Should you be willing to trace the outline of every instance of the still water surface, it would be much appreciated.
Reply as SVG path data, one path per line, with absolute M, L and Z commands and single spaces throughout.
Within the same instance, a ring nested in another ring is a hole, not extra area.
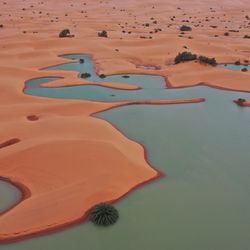
M 178 250 L 249 250 L 250 242 L 250 156 L 249 152 L 250 144 L 250 109 L 237 107 L 231 100 L 239 98 L 249 98 L 249 94 L 230 91 L 223 91 L 201 86 L 192 88 L 180 89 L 164 89 L 164 78 L 157 76 L 132 75 L 128 78 L 123 78 L 121 74 L 101 79 L 94 73 L 94 66 L 90 58 L 82 55 L 76 56 L 66 56 L 70 59 L 85 58 L 84 65 L 76 62 L 47 69 L 49 73 L 52 69 L 74 70 L 80 73 L 88 72 L 92 74 L 91 80 L 98 82 L 106 81 L 123 82 L 134 84 L 143 88 L 137 91 L 127 91 L 117 90 L 95 86 L 84 86 L 61 88 L 40 88 L 39 84 L 57 79 L 53 78 L 35 79 L 27 83 L 26 94 L 55 98 L 98 100 L 103 101 L 170 99 L 192 98 L 203 97 L 207 99 L 206 103 L 179 105 L 135 105 L 117 108 L 95 115 L 99 118 L 104 119 L 114 124 L 131 139 L 145 145 L 149 155 L 149 162 L 168 175 L 167 178 L 156 181 L 132 193 L 126 198 L 116 204 L 122 217 L 117 224 L 108 228 L 99 228 L 87 222 L 81 225 L 52 234 L 8 245 L 1 245 L 0 249 L 13 250 L 76 250 L 80 249 L 93 250 L 139 250 L 161 250 L 165 249 Z

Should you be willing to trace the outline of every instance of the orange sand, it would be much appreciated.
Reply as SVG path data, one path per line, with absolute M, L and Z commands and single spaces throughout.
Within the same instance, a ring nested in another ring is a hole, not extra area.
M 19 138 L 21 142 L 0 149 L 0 169 L 1 175 L 20 185 L 26 193 L 25 199 L 19 204 L 0 216 L 0 241 L 20 239 L 37 233 L 56 229 L 81 219 L 92 206 L 102 201 L 109 201 L 117 199 L 139 184 L 157 177 L 159 173 L 150 166 L 145 159 L 144 150 L 142 146 L 128 139 L 106 121 L 91 117 L 93 113 L 128 103 L 113 104 L 82 101 L 56 100 L 29 96 L 23 94 L 24 81 L 32 78 L 46 76 L 60 76 L 65 78 L 49 84 L 52 87 L 79 84 L 83 84 L 76 77 L 76 72 L 65 72 L 59 71 L 43 72 L 38 70 L 52 65 L 68 62 L 57 55 L 76 53 L 85 53 L 93 56 L 99 74 L 140 73 L 161 75 L 167 77 L 172 87 L 180 87 L 194 85 L 202 82 L 218 87 L 250 91 L 250 73 L 234 72 L 201 65 L 192 62 L 173 66 L 173 59 L 177 53 L 185 50 L 182 46 L 187 46 L 189 51 L 208 56 L 216 57 L 218 62 L 229 62 L 249 60 L 250 51 L 249 40 L 241 38 L 249 33 L 249 21 L 245 17 L 250 11 L 249 0 L 232 1 L 228 0 L 217 1 L 213 0 L 180 0 L 176 1 L 164 0 L 151 1 L 147 0 L 130 0 L 126 1 L 110 0 L 105 1 L 87 0 L 85 6 L 83 1 L 64 0 L 58 1 L 55 6 L 53 1 L 9 0 L 1 3 L 0 24 L 5 25 L 0 30 L 1 39 L 0 44 L 0 114 L 1 124 L 0 143 L 5 142 L 12 138 Z M 76 38 L 58 39 L 58 33 L 64 28 L 69 28 Z M 178 27 L 183 24 L 192 26 L 193 30 L 180 37 Z M 161 70 L 144 70 L 136 67 L 142 65 L 157 65 Z M 109 38 L 97 38 L 97 32 L 104 29 L 108 30 Z M 233 32 L 227 37 L 222 35 L 230 29 L 240 29 L 237 33 Z M 32 115 L 38 116 L 39 120 L 31 121 L 26 118 Z M 119 88 L 130 89 L 137 88 L 123 84 Z M 160 32 L 149 34 L 156 28 L 162 28 Z M 153 39 L 141 39 L 140 36 L 153 37 Z M 105 86 L 114 87 L 114 83 L 106 83 Z M 149 27 L 141 26 L 149 22 Z M 188 24 L 181 20 L 189 20 Z M 157 19 L 157 24 L 152 23 Z M 210 26 L 218 26 L 216 29 Z

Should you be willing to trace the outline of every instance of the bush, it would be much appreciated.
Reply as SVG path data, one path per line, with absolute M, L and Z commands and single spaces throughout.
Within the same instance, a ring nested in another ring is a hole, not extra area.
M 240 98 L 235 102 L 240 106 L 244 106 L 244 103 L 247 101 L 244 99 Z
M 242 68 L 241 71 L 243 72 L 247 72 L 249 70 L 246 68 Z
M 205 56 L 199 56 L 198 60 L 199 60 L 200 63 L 204 64 L 208 64 L 214 66 L 218 65 L 217 64 L 216 59 L 214 58 L 209 58 Z
M 87 78 L 91 77 L 91 74 L 89 73 L 83 73 L 79 76 L 82 78 Z
M 237 65 L 241 65 L 240 60 L 237 60 L 237 62 L 236 60 L 234 64 Z
M 70 35 L 70 30 L 69 29 L 66 29 L 62 30 L 59 34 L 59 36 L 60 38 L 67 37 Z
M 197 55 L 195 54 L 190 53 L 192 52 L 181 52 L 183 53 L 179 53 L 175 58 L 175 64 L 177 64 L 181 62 L 196 60 L 197 59 Z
M 82 64 L 86 61 L 83 59 L 81 59 L 79 60 L 80 64 Z
M 130 78 L 130 76 L 126 75 L 121 76 L 124 78 Z
M 192 31 L 192 28 L 189 26 L 183 25 L 180 27 L 180 31 Z
M 106 75 L 104 74 L 100 74 L 99 77 L 103 79 L 104 78 L 106 78 Z
M 230 33 L 226 32 L 225 31 L 224 36 L 229 36 L 229 34 Z
M 118 212 L 112 205 L 104 203 L 100 203 L 93 208 L 90 213 L 90 220 L 95 224 L 101 226 L 108 226 L 113 224 L 117 221 L 119 217 L 119 213 Z
M 250 35 L 245 35 L 244 38 L 246 39 L 250 39 Z
M 104 37 L 107 38 L 108 36 L 107 31 L 104 30 L 98 33 L 99 38 L 100 37 Z

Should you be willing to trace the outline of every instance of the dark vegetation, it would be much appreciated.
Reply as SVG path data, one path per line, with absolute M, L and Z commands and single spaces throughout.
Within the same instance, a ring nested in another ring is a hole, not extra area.
M 103 79 L 104 78 L 106 78 L 106 75 L 104 74 L 100 74 L 99 77 Z
M 119 217 L 119 213 L 118 212 L 112 205 L 105 203 L 100 203 L 93 208 L 90 213 L 90 220 L 95 224 L 99 226 L 108 226 L 113 224 L 117 221 Z
M 180 31 L 184 31 L 182 32 L 187 31 L 192 31 L 192 28 L 191 27 L 186 25 L 182 25 L 180 28 Z
M 104 31 L 98 32 L 98 36 L 100 37 L 104 37 L 107 38 L 108 36 L 108 35 L 107 31 L 103 30 Z
M 245 104 L 246 100 L 242 98 L 239 98 L 239 99 L 235 101 L 237 105 L 242 106 L 244 106 L 244 102 Z
M 84 59 L 80 59 L 79 61 L 81 65 L 82 64 L 85 62 Z
M 243 72 L 247 72 L 249 70 L 246 68 L 242 68 L 241 71 Z
M 208 64 L 212 66 L 216 66 L 217 64 L 216 59 L 215 58 L 211 58 L 204 56 L 199 56 L 198 60 L 199 60 L 200 63 L 204 64 Z
M 175 64 L 177 64 L 182 62 L 195 60 L 197 59 L 197 55 L 195 54 L 190 53 L 192 52 L 188 52 L 184 51 L 186 52 L 178 53 L 178 54 L 175 58 Z
M 70 35 L 70 30 L 69 29 L 65 29 L 63 30 L 59 33 L 59 37 L 62 38 L 68 37 L 72 37 L 72 35 Z
M 86 72 L 87 73 L 82 73 L 80 76 L 80 77 L 85 79 L 91 77 L 91 74 Z
M 215 58 L 211 58 L 204 56 L 200 56 L 198 57 L 197 55 L 190 52 L 185 52 L 187 51 L 180 53 L 175 57 L 175 64 L 181 63 L 181 62 L 197 60 L 202 64 L 208 64 L 212 66 L 216 66 L 217 64 L 216 60 Z

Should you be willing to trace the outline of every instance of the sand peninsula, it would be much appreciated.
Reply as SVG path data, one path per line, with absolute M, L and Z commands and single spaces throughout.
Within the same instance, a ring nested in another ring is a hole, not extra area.
M 148 163 L 145 149 L 140 145 L 130 140 L 113 126 L 106 121 L 92 117 L 94 113 L 130 103 L 110 103 L 82 101 L 59 100 L 29 96 L 23 93 L 24 84 L 29 78 L 46 77 L 48 73 L 38 70 L 49 66 L 69 62 L 57 56 L 64 54 L 91 54 L 96 64 L 97 74 L 139 73 L 160 75 L 166 77 L 168 86 L 173 88 L 194 86 L 201 83 L 218 88 L 245 91 L 250 92 L 250 73 L 235 71 L 203 65 L 196 62 L 191 62 L 174 65 L 173 60 L 178 52 L 189 51 L 210 57 L 215 57 L 218 63 L 233 63 L 238 60 L 244 63 L 249 63 L 250 49 L 248 35 L 250 22 L 248 14 L 250 11 L 249 0 L 241 0 L 236 3 L 230 0 L 214 1 L 207 0 L 197 1 L 180 0 L 175 2 L 167 0 L 146 1 L 120 1 L 116 0 L 106 1 L 59 1 L 56 5 L 52 1 L 10 0 L 1 2 L 0 23 L 0 57 L 0 93 L 1 97 L 0 114 L 1 120 L 0 147 L 0 175 L 14 183 L 23 191 L 23 200 L 0 216 L 0 241 L 5 242 L 21 239 L 40 233 L 52 231 L 83 220 L 91 207 L 102 201 L 115 201 L 138 186 L 162 175 Z M 51 87 L 81 84 L 75 72 L 52 71 L 53 75 L 63 77 L 63 79 L 50 85 Z M 69 28 L 74 37 L 70 38 L 59 38 L 58 33 L 65 28 Z M 184 24 L 191 26 L 193 30 L 181 33 L 179 27 Z M 108 38 L 98 37 L 97 33 L 102 30 L 108 30 Z M 147 70 L 142 68 L 148 65 L 154 66 L 159 70 Z M 118 87 L 125 89 L 137 89 L 125 84 Z M 184 100 L 179 102 L 197 102 L 205 100 Z M 105 83 L 109 87 L 117 87 L 113 83 Z M 93 84 L 87 80 L 84 84 Z

